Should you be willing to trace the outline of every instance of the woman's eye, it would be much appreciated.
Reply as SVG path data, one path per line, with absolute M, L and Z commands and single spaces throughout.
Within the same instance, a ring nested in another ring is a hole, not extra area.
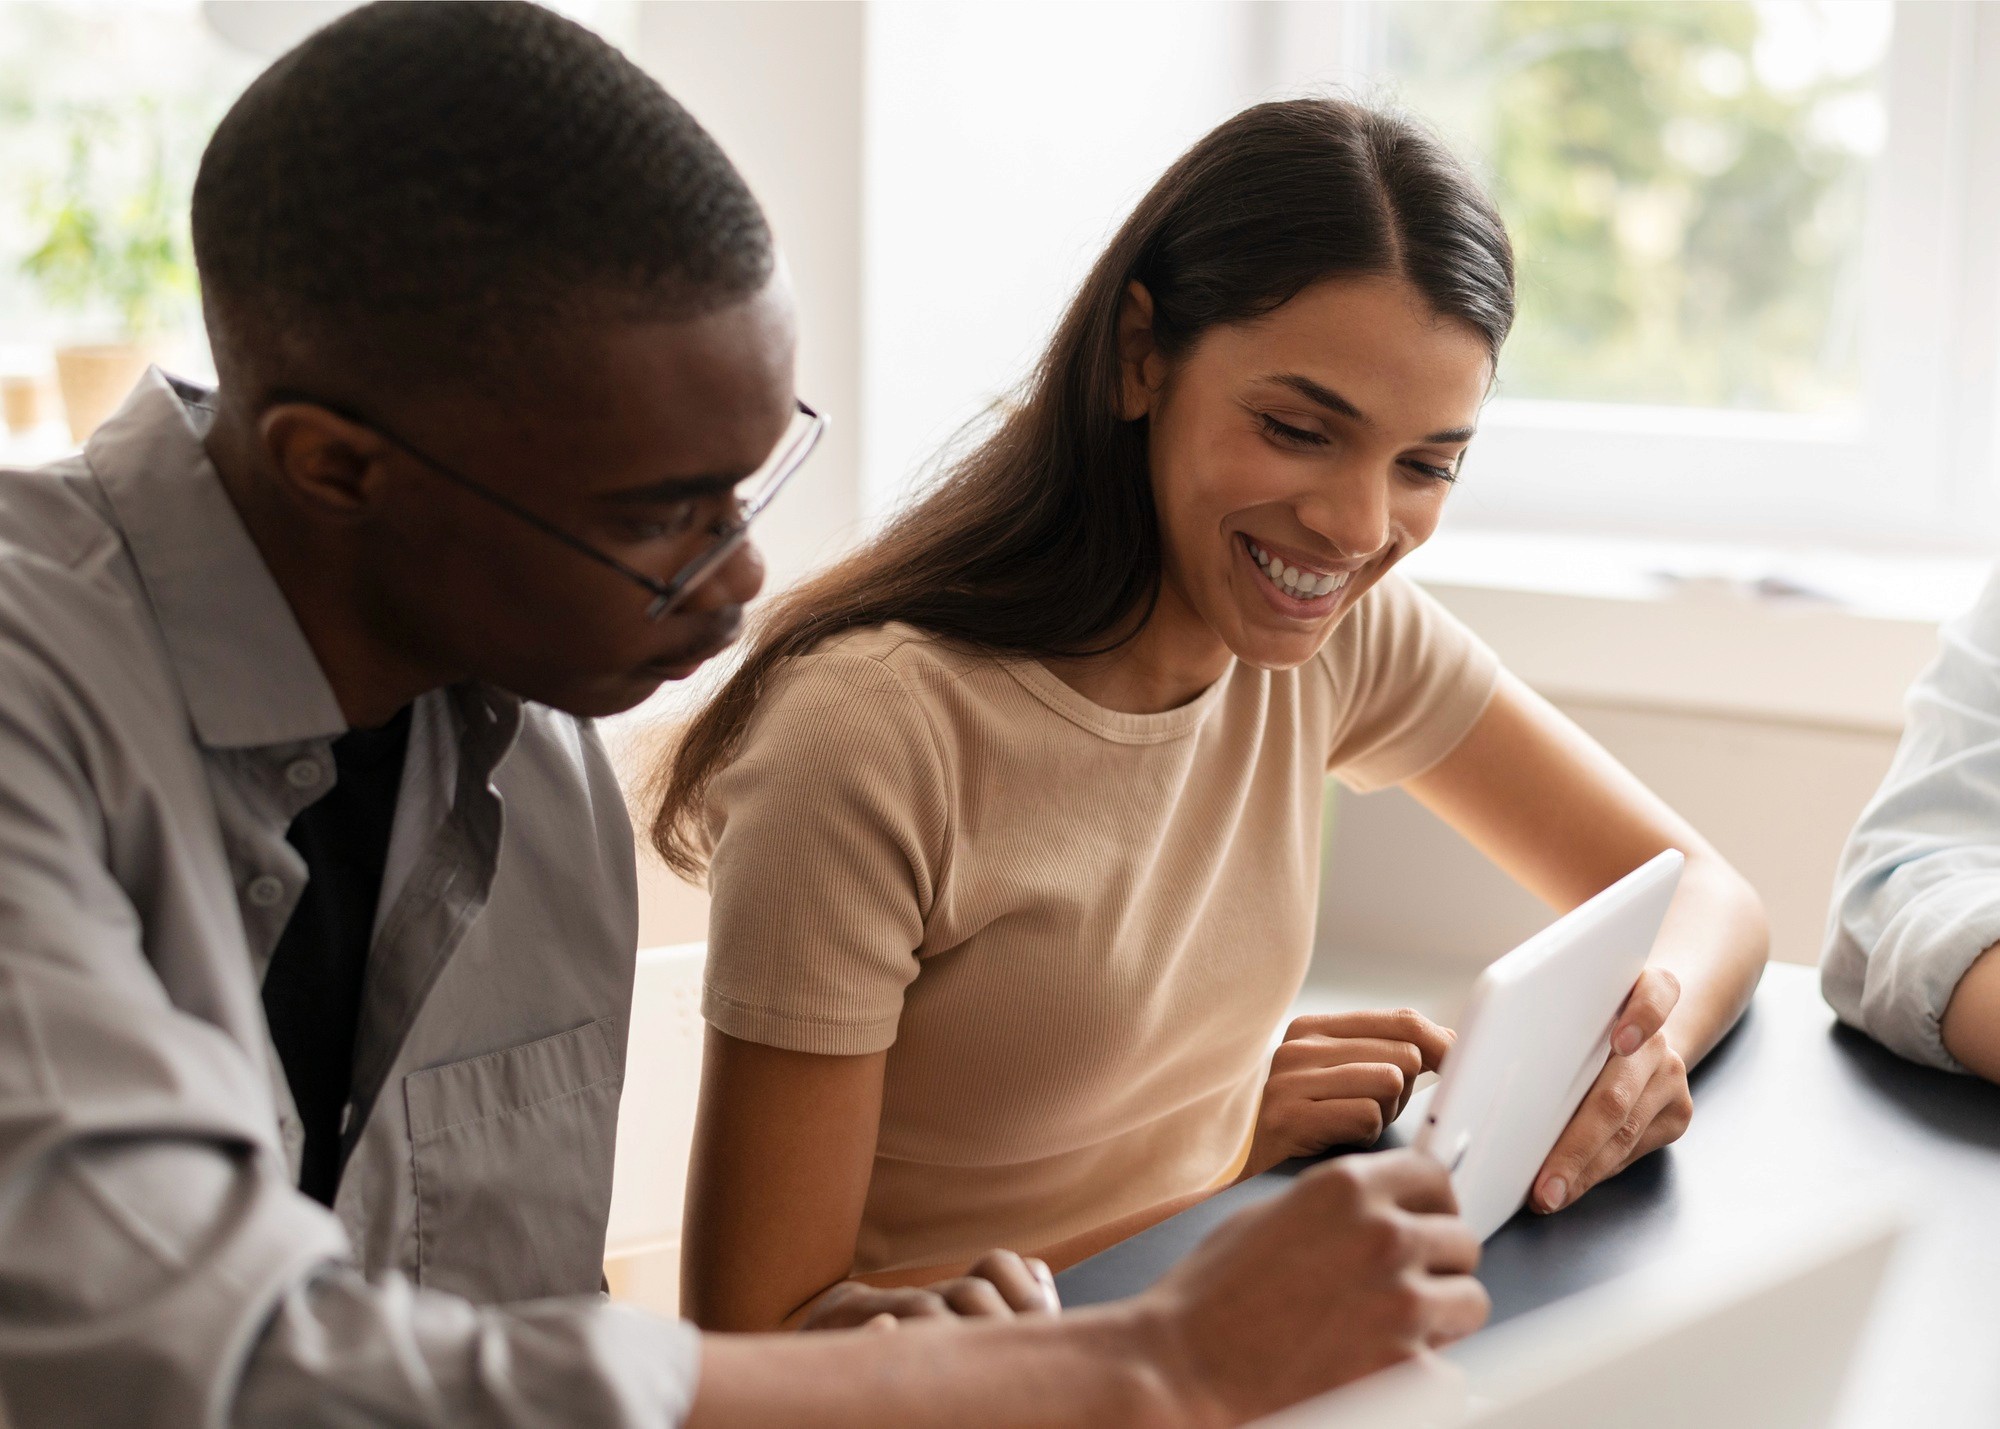
M 1412 459 L 1407 459 L 1404 465 L 1428 481 L 1450 484 L 1456 483 L 1457 475 L 1455 467 L 1441 466 Z
M 1324 435 L 1288 424 L 1267 413 L 1259 413 L 1258 418 L 1267 436 L 1281 443 L 1303 447 L 1313 447 L 1324 446 L 1328 440 Z

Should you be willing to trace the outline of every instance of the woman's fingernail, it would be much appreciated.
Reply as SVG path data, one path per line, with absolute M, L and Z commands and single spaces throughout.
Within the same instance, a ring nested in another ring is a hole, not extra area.
M 1543 1201 L 1545 1209 L 1552 1212 L 1560 1209 L 1564 1203 L 1567 1192 L 1566 1181 L 1560 1177 L 1552 1177 L 1543 1184 Z
M 1619 1055 L 1628 1056 L 1636 1052 L 1643 1040 L 1637 1027 L 1628 1025 L 1619 1031 L 1614 1041 L 1614 1049 Z

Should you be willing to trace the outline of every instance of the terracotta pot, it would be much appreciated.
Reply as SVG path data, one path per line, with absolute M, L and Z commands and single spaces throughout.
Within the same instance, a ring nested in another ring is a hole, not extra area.
M 143 374 L 152 358 L 148 348 L 137 344 L 59 347 L 55 354 L 58 381 L 72 438 L 80 443 L 86 441 L 99 424 L 115 410 Z
M 0 377 L 0 414 L 10 435 L 24 437 L 36 431 L 54 416 L 49 400 L 48 383 L 44 374 L 8 374 Z

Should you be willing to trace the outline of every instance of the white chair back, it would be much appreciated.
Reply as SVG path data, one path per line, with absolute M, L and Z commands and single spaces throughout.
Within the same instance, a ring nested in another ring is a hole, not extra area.
M 606 1248 L 607 1272 L 614 1294 L 670 1315 L 677 1304 L 678 1268 L 684 1190 L 697 1100 L 704 1030 L 700 1005 L 705 943 L 641 949 L 638 956 Z

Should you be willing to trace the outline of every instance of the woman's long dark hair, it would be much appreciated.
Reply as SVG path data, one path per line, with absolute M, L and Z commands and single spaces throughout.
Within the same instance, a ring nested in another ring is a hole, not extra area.
M 1265 315 L 1320 280 L 1343 275 L 1397 275 L 1414 285 L 1438 315 L 1470 324 L 1496 356 L 1513 320 L 1513 261 L 1503 223 L 1475 179 L 1434 136 L 1408 117 L 1329 97 L 1259 104 L 1224 122 L 1181 157 L 1140 202 L 1081 286 L 1017 403 L 975 449 L 949 465 L 940 481 L 852 554 L 774 599 L 758 618 L 741 664 L 687 727 L 658 776 L 653 842 L 669 866 L 698 877 L 708 856 L 701 812 L 710 779 L 732 756 L 777 667 L 843 631 L 899 620 L 964 646 L 1007 657 L 1070 658 L 1113 648 L 1143 625 L 1159 595 L 1162 551 L 1146 455 L 1146 424 L 1121 418 L 1120 307 L 1131 281 L 1151 294 L 1154 339 L 1170 359 L 1212 327 Z

